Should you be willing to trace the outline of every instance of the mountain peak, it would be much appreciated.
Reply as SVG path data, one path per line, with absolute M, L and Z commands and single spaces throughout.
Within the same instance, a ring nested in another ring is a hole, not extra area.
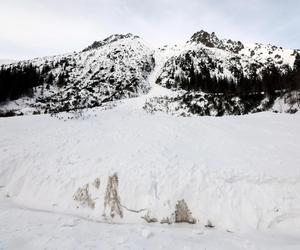
M 215 32 L 209 33 L 207 31 L 201 30 L 201 31 L 194 33 L 188 42 L 191 43 L 195 43 L 199 44 L 200 43 L 207 47 L 212 48 L 216 48 L 224 50 L 234 52 L 232 53 L 237 53 L 244 48 L 244 45 L 239 41 L 233 41 L 230 39 L 224 39 L 220 40 L 216 35 Z
M 190 40 L 190 42 L 201 43 L 206 46 L 209 47 L 215 47 L 216 43 L 220 41 L 219 40 L 217 36 L 216 36 L 214 32 L 211 33 L 211 34 L 206 31 L 202 30 L 193 34 Z
M 126 33 L 128 34 L 114 34 L 108 37 L 101 41 L 96 41 L 91 45 L 84 49 L 83 52 L 90 50 L 99 48 L 103 46 L 114 42 L 120 40 L 130 38 L 139 38 L 139 37 L 130 33 Z

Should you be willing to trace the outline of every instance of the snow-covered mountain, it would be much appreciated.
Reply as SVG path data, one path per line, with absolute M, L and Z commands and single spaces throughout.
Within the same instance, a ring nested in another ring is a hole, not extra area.
M 147 78 L 154 66 L 153 53 L 139 37 L 128 34 L 124 36 L 113 35 L 95 46 L 96 42 L 82 52 L 34 59 L 4 66 L 5 69 L 16 67 L 22 73 L 22 69 L 32 65 L 38 73 L 39 78 L 36 83 L 31 97 L 23 97 L 4 105 L 4 109 L 13 110 L 17 113 L 43 112 L 55 112 L 100 106 L 105 102 L 124 98 L 133 97 L 146 93 L 149 89 Z
M 179 115 L 188 115 L 192 114 L 220 116 L 226 114 L 238 115 L 272 109 L 277 112 L 295 112 L 299 109 L 300 99 L 299 92 L 288 91 L 287 89 L 300 90 L 299 69 L 296 87 L 290 89 L 290 72 L 298 66 L 300 57 L 298 50 L 285 49 L 271 45 L 255 44 L 243 44 L 239 41 L 234 41 L 226 39 L 220 39 L 213 33 L 209 34 L 203 30 L 194 34 L 188 42 L 181 46 L 164 46 L 158 50 L 171 55 L 166 61 L 157 79 L 157 84 L 181 93 L 174 98 L 166 97 L 153 98 L 145 103 L 145 109 L 150 112 L 161 111 Z
M 139 37 L 132 35 L 114 35 L 102 41 L 96 42 L 81 52 L 24 61 L 0 67 L 0 95 L 2 115 L 41 113 L 47 114 L 20 116 L 0 119 L 0 249 L 151 249 L 194 250 L 198 249 L 223 250 L 296 250 L 300 249 L 300 135 L 299 131 L 300 113 L 293 115 L 264 112 L 245 116 L 203 117 L 199 115 L 215 116 L 250 113 L 265 110 L 294 113 L 299 109 L 299 92 L 294 85 L 297 81 L 299 52 L 263 45 L 248 45 L 224 39 L 202 31 L 197 33 L 185 44 L 166 46 L 153 50 Z M 164 113 L 191 117 L 185 118 L 168 115 Z M 78 112 L 56 112 L 78 109 Z M 148 113 L 163 111 L 153 115 Z
M 248 45 L 244 45 L 239 41 L 235 41 L 224 39 L 220 40 L 214 33 L 210 34 L 204 31 L 201 31 L 194 34 L 189 41 L 180 48 L 180 51 L 177 55 L 171 56 L 164 66 L 161 74 L 157 81 L 163 85 L 170 85 L 168 86 L 179 84 L 176 80 L 176 76 L 181 77 L 188 77 L 191 70 L 201 73 L 204 67 L 208 69 L 211 76 L 215 76 L 218 78 L 225 78 L 237 81 L 242 73 L 245 77 L 250 77 L 254 74 L 261 75 L 263 70 L 274 65 L 280 72 L 285 73 L 287 72 L 288 68 L 293 68 L 296 57 L 298 52 L 295 50 L 279 48 L 275 46 L 259 44 Z M 160 50 L 172 49 L 173 51 L 173 48 L 164 47 Z
M 100 106 L 107 102 L 147 94 L 154 83 L 170 90 L 177 94 L 176 100 L 168 96 L 160 100 L 154 97 L 145 104 L 145 109 L 151 112 L 158 110 L 164 111 L 171 109 L 171 113 L 177 113 L 178 108 L 187 114 L 210 115 L 241 114 L 271 109 L 280 103 L 284 108 L 273 110 L 280 111 L 296 112 L 299 108 L 299 102 L 300 98 L 298 92 L 291 94 L 291 90 L 299 90 L 294 88 L 287 88 L 287 81 L 300 58 L 298 50 L 286 49 L 270 45 L 256 44 L 251 45 L 229 39 L 219 39 L 215 33 L 209 33 L 203 30 L 194 34 L 185 44 L 177 45 L 169 45 L 153 50 L 139 37 L 131 34 L 121 35 L 113 35 L 101 41 L 97 41 L 80 52 L 56 56 L 35 59 L 2 66 L 2 71 L 17 72 L 12 81 L 33 68 L 34 80 L 27 79 L 23 81 L 30 84 L 23 87 L 24 91 L 19 93 L 19 82 L 11 83 L 12 88 L 5 86 L 3 93 L 9 94 L 2 96 L 1 115 L 58 112 Z M 241 98 L 243 92 L 247 92 L 247 98 Z M 0 75 L 1 86 L 8 80 L 3 80 Z M 272 96 L 265 94 L 272 89 Z M 256 96 L 249 98 L 249 94 Z

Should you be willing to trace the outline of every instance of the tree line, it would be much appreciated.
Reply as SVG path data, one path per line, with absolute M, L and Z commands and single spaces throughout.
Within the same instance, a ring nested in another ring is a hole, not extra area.
M 284 73 L 280 72 L 278 68 L 271 64 L 263 70 L 260 76 L 258 76 L 256 65 L 250 65 L 249 70 L 250 74 L 246 77 L 243 73 L 233 67 L 232 71 L 236 77 L 236 81 L 225 78 L 218 78 L 210 73 L 212 69 L 208 67 L 205 63 L 200 63 L 200 72 L 196 71 L 191 61 L 191 67 L 188 71 L 188 77 L 182 77 L 176 76 L 175 81 L 176 87 L 187 90 L 202 91 L 207 93 L 228 95 L 229 96 L 237 95 L 242 97 L 260 93 L 271 96 L 278 92 L 286 92 L 296 90 L 300 90 L 300 55 L 297 54 L 293 70 L 287 66 Z M 64 87 L 69 81 L 69 75 L 67 71 L 62 71 L 56 78 L 51 72 L 51 66 L 45 65 L 41 70 L 31 64 L 18 64 L 11 67 L 3 66 L 0 67 L 0 102 L 8 100 L 15 100 L 23 96 L 33 96 L 34 87 L 45 84 L 47 90 L 50 85 L 55 83 L 59 87 Z
M 17 99 L 25 95 L 30 96 L 33 94 L 33 88 L 41 84 L 42 84 L 41 78 L 39 73 L 35 67 L 31 64 L 26 65 L 18 65 L 11 67 L 6 68 L 3 65 L 0 69 L 0 101 L 13 100 Z
M 51 69 L 49 65 L 44 65 L 41 70 L 35 66 L 31 64 L 19 64 L 8 67 L 4 65 L 0 68 L 0 102 L 11 100 L 15 100 L 21 97 L 26 96 L 32 96 L 34 91 L 34 87 L 45 85 L 47 90 L 54 82 L 59 87 L 63 87 L 68 83 L 69 73 L 66 71 L 62 72 L 56 77 L 52 74 Z
M 271 96 L 279 92 L 286 92 L 296 90 L 300 90 L 300 55 L 297 54 L 293 70 L 287 65 L 283 74 L 273 63 L 262 71 L 260 77 L 257 72 L 256 65 L 250 65 L 250 73 L 247 77 L 236 69 L 232 70 L 236 78 L 236 80 L 225 78 L 219 78 L 215 76 L 211 76 L 211 69 L 207 67 L 205 63 L 200 63 L 200 72 L 196 71 L 192 62 L 188 77 L 175 76 L 175 86 L 190 91 L 201 91 L 206 93 L 230 95 L 245 96 L 264 93 L 266 95 Z

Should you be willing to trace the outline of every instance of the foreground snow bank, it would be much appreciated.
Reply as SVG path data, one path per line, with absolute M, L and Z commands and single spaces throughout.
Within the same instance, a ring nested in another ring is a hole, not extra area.
M 206 229 L 198 228 L 197 225 L 189 225 L 183 224 L 179 225 L 141 224 L 109 224 L 91 220 L 80 217 L 75 217 L 46 211 L 27 209 L 23 207 L 19 207 L 9 202 L 1 202 L 0 203 L 0 219 L 1 223 L 0 248 L 3 249 L 26 249 L 24 250 L 43 249 L 125 249 L 138 250 L 143 249 L 147 250 L 158 249 L 165 250 L 169 249 L 176 250 L 196 250 L 200 249 L 219 250 L 235 250 L 248 249 L 252 250 L 256 249 L 265 250 L 299 250 L 300 242 L 299 234 L 293 233 L 288 235 L 285 231 L 278 230 L 274 230 L 267 232 L 260 232 L 253 231 L 245 233 L 234 233 L 216 229 Z
M 300 116 L 268 113 L 264 113 L 246 116 L 214 118 L 210 117 L 198 117 L 184 118 L 168 116 L 163 114 L 150 115 L 132 106 L 133 100 L 128 101 L 111 110 L 102 111 L 98 109 L 90 110 L 77 120 L 66 119 L 68 115 L 60 115 L 60 119 L 46 115 L 6 118 L 0 119 L 0 199 L 7 199 L 24 206 L 91 218 L 103 221 L 104 201 L 108 177 L 117 172 L 119 183 L 118 192 L 122 205 L 133 210 L 143 210 L 139 213 L 132 213 L 123 208 L 124 216 L 122 222 L 139 223 L 144 221 L 140 218 L 147 212 L 159 221 L 165 217 L 170 217 L 178 200 L 185 200 L 198 226 L 204 226 L 209 219 L 216 228 L 230 231 L 259 230 L 297 227 L 300 222 L 300 135 L 299 130 Z M 90 207 L 74 200 L 73 196 L 79 188 L 83 188 L 89 183 Z M 96 177 L 100 180 L 99 189 L 94 185 Z

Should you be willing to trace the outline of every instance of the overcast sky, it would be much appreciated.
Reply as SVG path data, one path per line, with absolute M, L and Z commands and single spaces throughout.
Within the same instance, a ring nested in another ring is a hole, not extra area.
M 0 59 L 24 59 L 47 55 L 51 55 L 81 50 L 96 40 L 101 40 L 111 34 L 116 33 L 132 33 L 140 36 L 150 43 L 157 45 L 168 43 L 184 42 L 195 32 L 202 29 L 210 32 L 215 31 L 220 38 L 230 38 L 240 40 L 244 42 L 262 42 L 290 48 L 300 48 L 300 0 L 294 0 L 152 0 L 0 0 Z

